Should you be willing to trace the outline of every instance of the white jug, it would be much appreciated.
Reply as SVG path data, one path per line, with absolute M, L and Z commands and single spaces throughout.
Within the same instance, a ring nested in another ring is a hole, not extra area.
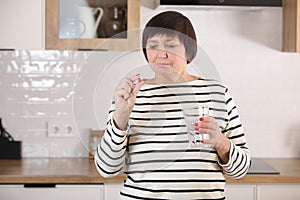
M 78 9 L 79 16 L 78 21 L 82 22 L 85 25 L 84 28 L 80 34 L 80 38 L 96 38 L 97 36 L 97 30 L 101 20 L 104 12 L 102 8 L 100 7 L 93 8 L 91 7 L 83 6 L 79 6 Z M 96 20 L 95 21 L 95 17 L 98 13 L 98 16 Z
M 75 5 L 71 0 L 60 1 L 60 9 L 59 32 L 59 38 L 97 38 L 97 30 L 101 20 L 104 12 L 101 7 L 92 8 L 87 6 L 89 5 L 83 3 L 79 4 L 82 1 L 78 1 Z M 97 20 L 94 19 L 97 14 Z

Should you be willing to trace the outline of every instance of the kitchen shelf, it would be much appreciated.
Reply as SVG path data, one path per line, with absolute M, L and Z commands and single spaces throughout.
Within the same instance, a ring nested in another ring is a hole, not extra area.
M 45 44 L 47 50 L 92 50 L 96 49 L 109 50 L 133 50 L 139 48 L 140 41 L 139 36 L 140 35 L 138 29 L 140 25 L 140 0 L 127 0 L 127 38 L 59 38 L 59 0 L 46 0 L 46 46 Z M 100 2 L 114 2 L 112 1 L 109 0 L 105 1 Z

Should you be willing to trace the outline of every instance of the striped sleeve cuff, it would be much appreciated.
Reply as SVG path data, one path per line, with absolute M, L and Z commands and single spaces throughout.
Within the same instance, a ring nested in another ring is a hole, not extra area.
M 118 128 L 116 126 L 114 122 L 113 118 L 109 120 L 110 129 L 109 131 L 111 134 L 112 141 L 113 140 L 117 142 L 124 141 L 124 140 L 126 137 L 130 126 L 129 125 L 128 123 L 127 126 L 126 130 L 121 130 Z
M 219 161 L 218 161 L 220 166 L 222 167 L 225 174 L 234 179 L 238 179 L 242 178 L 246 174 L 249 169 L 250 165 L 250 161 L 251 159 L 248 153 L 232 143 L 230 140 L 231 144 L 229 155 L 229 159 L 228 163 L 222 164 L 219 159 Z
M 220 159 L 219 158 L 218 163 L 223 169 L 227 169 L 231 168 L 233 162 L 232 162 L 234 150 L 234 146 L 231 140 L 230 142 L 230 146 L 229 157 L 229 161 L 227 163 L 223 164 L 222 163 Z

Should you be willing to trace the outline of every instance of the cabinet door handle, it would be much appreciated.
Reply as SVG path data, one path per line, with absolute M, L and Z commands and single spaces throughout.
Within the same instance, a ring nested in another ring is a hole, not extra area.
M 108 49 L 98 49 L 94 48 L 96 49 L 78 49 L 78 51 L 108 51 Z
M 15 49 L 7 48 L 0 48 L 0 51 L 15 51 Z
M 32 183 L 34 184 L 24 184 L 24 188 L 55 188 L 56 186 L 56 184 L 36 184 Z

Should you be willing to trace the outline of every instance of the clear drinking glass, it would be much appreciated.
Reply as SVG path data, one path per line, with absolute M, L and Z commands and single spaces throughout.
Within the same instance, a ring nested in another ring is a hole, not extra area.
M 209 139 L 209 135 L 208 134 L 204 134 L 200 132 L 195 130 L 194 126 L 195 122 L 200 122 L 199 117 L 209 116 L 209 107 L 205 105 L 202 106 L 200 106 L 188 108 L 183 109 L 184 117 L 186 123 L 187 133 L 188 133 L 189 145 L 192 148 L 197 148 L 208 147 L 208 145 L 202 143 L 202 140 L 206 140 Z

